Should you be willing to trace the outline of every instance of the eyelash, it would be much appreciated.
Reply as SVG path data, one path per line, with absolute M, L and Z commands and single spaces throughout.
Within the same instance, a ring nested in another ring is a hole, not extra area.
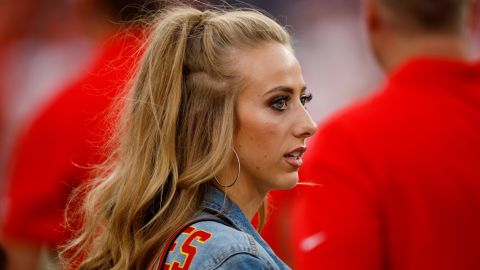
M 290 96 L 281 96 L 274 99 L 273 100 L 270 105 L 273 109 L 280 111 L 282 111 L 286 110 L 287 104 L 290 99 Z M 305 94 L 300 97 L 300 100 L 303 106 L 305 107 L 307 103 L 309 103 L 312 99 L 313 98 L 312 94 Z M 283 102 L 283 104 L 280 104 L 280 102 Z

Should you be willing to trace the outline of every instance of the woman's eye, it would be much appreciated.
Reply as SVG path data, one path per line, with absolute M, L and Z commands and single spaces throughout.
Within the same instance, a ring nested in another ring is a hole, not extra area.
M 304 106 L 311 101 L 313 97 L 312 94 L 308 94 L 306 95 L 302 95 L 300 98 L 300 102 L 301 100 L 302 105 L 304 105 Z
M 287 108 L 287 104 L 289 97 L 285 96 L 284 96 L 276 98 L 272 101 L 271 106 L 272 107 L 277 110 L 282 111 L 286 109 Z

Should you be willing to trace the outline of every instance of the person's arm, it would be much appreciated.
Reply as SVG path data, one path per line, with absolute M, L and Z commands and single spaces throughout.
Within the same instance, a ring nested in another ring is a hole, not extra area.
M 1 243 L 3 247 L 4 256 L 0 261 L 0 269 L 13 270 L 24 270 L 28 269 L 32 270 L 39 269 L 40 265 L 41 251 L 41 246 L 37 245 L 32 245 L 31 243 L 27 243 L 16 241 L 10 241 L 2 239 Z
M 0 269 L 6 269 L 7 267 L 7 257 L 6 252 L 4 248 L 1 244 L 0 242 Z
M 26 133 L 20 138 L 12 158 L 9 177 L 7 181 L 7 204 L 2 229 L 4 243 L 11 269 L 38 269 L 33 265 L 38 265 L 39 257 L 42 248 L 47 248 L 54 252 L 56 245 L 63 242 L 67 238 L 63 227 L 64 207 L 71 190 L 75 184 L 74 179 L 79 178 L 84 169 L 73 164 L 74 160 L 72 154 L 81 136 L 72 133 L 79 134 L 78 129 L 67 125 L 64 123 L 79 123 L 72 116 L 72 114 L 66 113 L 56 107 L 49 107 L 46 111 L 39 115 L 31 125 Z M 64 113 L 59 114 L 59 110 Z
M 4 248 L 1 243 L 0 241 L 0 269 L 6 269 L 7 265 L 7 256 Z
M 367 156 L 369 155 L 368 149 L 362 149 L 362 144 L 341 127 L 330 125 L 319 132 L 309 148 L 301 174 L 302 181 L 313 182 L 318 185 L 301 187 L 295 209 L 293 219 L 295 223 L 294 233 L 296 256 L 296 269 L 345 270 L 349 269 L 364 270 L 377 270 L 381 268 L 384 258 L 382 251 L 382 232 L 377 190 L 374 183 L 375 173 L 370 166 Z

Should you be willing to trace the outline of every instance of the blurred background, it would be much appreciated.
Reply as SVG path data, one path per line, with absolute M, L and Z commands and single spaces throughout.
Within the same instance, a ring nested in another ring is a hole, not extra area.
M 82 76 L 94 60 L 97 40 L 92 28 L 91 9 L 96 0 L 0 0 L 0 112 L 1 118 L 0 157 L 0 174 L 3 181 L 10 154 L 17 138 L 36 114 L 67 85 Z M 275 16 L 280 23 L 286 26 L 292 35 L 297 56 L 302 66 L 308 89 L 315 97 L 308 107 L 315 121 L 320 121 L 338 107 L 368 93 L 379 81 L 382 76 L 369 52 L 360 20 L 361 13 L 359 0 L 306 0 L 288 1 L 284 0 L 266 1 L 247 1 L 240 2 L 234 1 L 227 1 L 236 6 L 252 6 L 260 8 Z M 221 1 L 209 1 L 218 5 Z
M 28 129 L 35 117 L 41 113 L 51 101 L 70 85 L 84 76 L 98 56 L 98 48 L 102 41 L 99 37 L 106 26 L 101 21 L 109 18 L 100 16 L 104 11 L 100 0 L 0 0 L 0 195 L 9 183 L 12 154 L 20 138 Z M 223 4 L 227 2 L 236 6 L 250 6 L 262 9 L 273 15 L 281 24 L 286 26 L 293 37 L 294 49 L 302 67 L 307 87 L 314 97 L 308 108 L 314 120 L 320 123 L 337 109 L 374 91 L 381 81 L 383 76 L 369 49 L 361 19 L 362 13 L 360 0 L 261 0 L 253 1 L 245 0 L 241 2 L 235 1 L 209 1 L 213 4 Z M 477 57 L 480 52 L 479 26 L 472 42 L 472 53 Z M 5 216 L 5 209 L 9 204 L 8 198 L 2 195 L 0 203 L 1 218 Z M 30 188 L 26 184 L 25 191 Z

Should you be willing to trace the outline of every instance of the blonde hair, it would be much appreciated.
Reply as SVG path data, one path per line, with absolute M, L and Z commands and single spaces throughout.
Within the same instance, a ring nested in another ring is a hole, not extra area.
M 83 226 L 78 236 L 65 247 L 63 253 L 66 265 L 82 259 L 79 269 L 145 269 L 173 231 L 190 219 L 199 211 L 205 187 L 222 168 L 226 167 L 231 158 L 235 128 L 235 98 L 244 81 L 235 68 L 235 53 L 268 42 L 277 42 L 290 47 L 289 34 L 274 21 L 261 13 L 251 10 L 212 10 L 202 11 L 187 7 L 168 10 L 160 14 L 149 39 L 122 118 L 118 146 L 103 167 L 104 173 L 91 183 L 91 189 L 85 196 L 81 218 Z

